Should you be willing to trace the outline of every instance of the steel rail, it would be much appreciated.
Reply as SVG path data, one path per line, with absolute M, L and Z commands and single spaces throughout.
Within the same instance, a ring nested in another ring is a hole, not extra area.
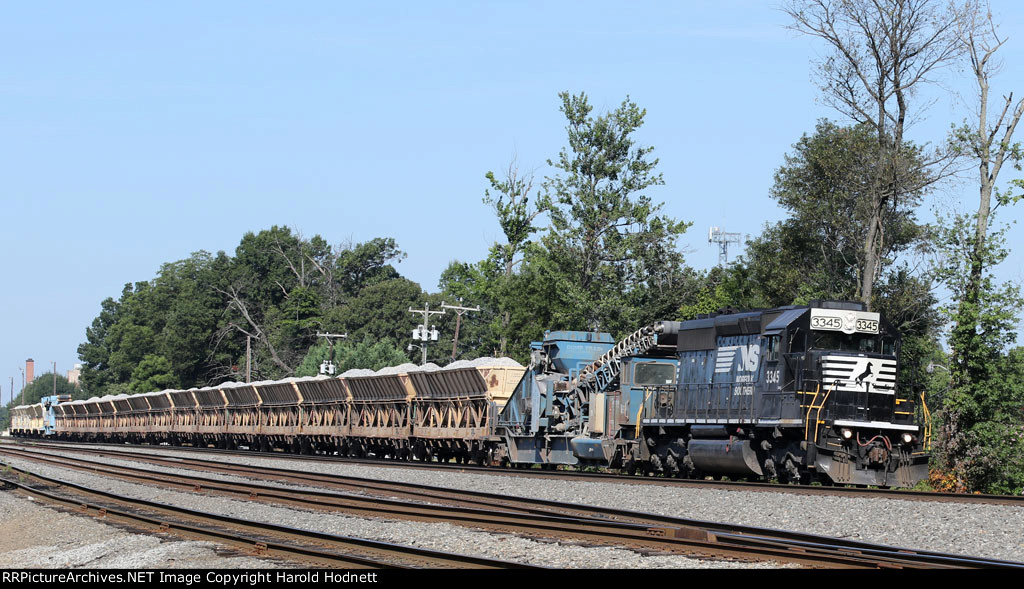
M 512 498 L 503 495 L 457 491 L 423 485 L 388 483 L 355 477 L 305 473 L 283 469 L 271 469 L 228 464 L 227 472 L 249 476 L 311 483 L 316 485 L 341 483 L 341 487 L 408 496 L 417 500 L 450 501 L 454 498 L 460 505 L 475 504 L 488 508 L 484 515 L 496 516 L 494 508 L 497 503 L 507 510 L 503 517 L 514 511 L 530 514 L 537 522 L 533 529 L 542 529 L 546 525 L 568 525 L 571 517 L 575 525 L 591 526 L 588 532 L 592 534 L 595 520 L 605 524 L 617 520 L 646 527 L 632 530 L 620 538 L 643 544 L 652 543 L 648 535 L 668 535 L 674 538 L 713 540 L 716 546 L 741 546 L 751 550 L 762 548 L 777 549 L 780 543 L 786 543 L 788 551 L 817 551 L 814 558 L 820 558 L 821 547 L 833 554 L 843 554 L 842 559 L 833 566 L 850 566 L 845 560 L 848 555 L 875 559 L 875 566 L 920 566 L 927 563 L 936 566 L 974 566 L 1022 568 L 1024 564 L 933 552 L 902 549 L 860 542 L 827 538 L 815 535 L 707 522 L 614 509 L 571 505 L 560 502 Z M 157 457 L 147 453 L 94 450 L 88 452 L 117 457 L 131 456 L 148 463 L 188 468 L 222 471 L 223 462 L 197 459 Z M 194 476 L 185 486 L 199 484 Z M 106 468 L 111 465 L 82 460 Z M 793 553 L 787 552 L 785 557 L 776 557 L 790 560 Z M 249 493 L 261 493 L 265 491 L 253 488 Z M 553 515 L 559 519 L 540 521 Z
M 86 443 L 51 440 L 15 442 L 0 442 L 10 444 L 80 446 L 107 446 L 123 448 L 153 449 L 260 458 L 271 458 L 328 463 L 351 464 L 390 468 L 449 471 L 507 476 L 617 483 L 621 484 L 720 489 L 743 491 L 784 493 L 802 495 L 881 498 L 914 501 L 947 502 L 975 504 L 1024 506 L 1024 496 L 950 493 L 901 489 L 864 488 L 848 486 L 814 486 L 763 482 L 684 479 L 563 470 L 521 469 L 413 461 L 375 460 L 336 456 L 294 454 L 283 452 L 263 452 L 182 446 L 90 442 Z
M 736 558 L 768 560 L 775 559 L 815 566 L 826 564 L 837 567 L 860 568 L 877 568 L 882 561 L 897 566 L 895 561 L 880 559 L 869 561 L 833 551 L 830 546 L 826 552 L 806 542 L 796 550 L 780 546 L 778 540 L 769 538 L 745 539 L 735 548 L 736 541 L 724 542 L 705 530 L 692 527 L 672 527 L 641 522 L 626 522 L 594 517 L 561 515 L 430 504 L 411 504 L 407 501 L 306 490 L 293 490 L 250 483 L 226 482 L 199 476 L 162 473 L 63 456 L 51 458 L 32 453 L 0 449 L 0 453 L 53 465 L 162 487 L 178 487 L 187 492 L 209 493 L 331 511 L 342 511 L 349 515 L 395 518 L 448 523 L 501 532 L 527 533 L 533 536 L 564 538 L 608 545 L 650 549 L 679 554 Z
M 544 568 L 517 563 L 344 536 L 237 518 L 179 507 L 147 500 L 128 497 L 45 476 L 9 466 L 9 472 L 0 476 L 6 486 L 45 501 L 73 508 L 83 513 L 114 519 L 152 533 L 169 533 L 194 538 L 200 538 L 246 549 L 259 556 L 274 556 L 307 564 L 362 568 L 435 568 L 442 567 L 499 569 L 518 568 Z M 94 503 L 11 479 L 10 472 L 17 473 L 17 479 L 31 479 L 71 494 L 89 497 L 105 503 Z M 243 535 L 231 528 L 247 531 Z

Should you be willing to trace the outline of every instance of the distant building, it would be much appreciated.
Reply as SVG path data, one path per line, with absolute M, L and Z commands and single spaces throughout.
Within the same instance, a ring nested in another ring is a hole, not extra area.
M 25 385 L 30 384 L 34 379 L 34 359 L 30 358 L 26 360 L 25 377 Z
M 82 364 L 75 364 L 73 369 L 66 371 L 66 377 L 69 383 L 77 387 L 79 384 L 80 375 L 81 375 Z

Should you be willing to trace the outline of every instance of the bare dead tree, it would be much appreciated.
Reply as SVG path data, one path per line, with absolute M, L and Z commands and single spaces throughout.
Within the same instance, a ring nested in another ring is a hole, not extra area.
M 1000 171 L 1008 160 L 1018 165 L 1024 157 L 1024 150 L 1019 142 L 1013 144 L 1013 135 L 1024 113 L 1024 99 L 1014 100 L 1012 91 L 998 100 L 992 112 L 998 114 L 993 121 L 989 118 L 991 79 L 999 70 L 1001 65 L 995 56 L 1008 39 L 1000 36 L 994 22 L 988 1 L 969 0 L 964 4 L 965 16 L 958 29 L 958 39 L 964 49 L 977 84 L 977 99 L 974 122 L 954 130 L 952 144 L 962 151 L 977 165 L 979 194 L 974 240 L 964 240 L 962 256 L 969 263 L 969 273 L 963 287 L 951 338 L 953 373 L 957 385 L 969 381 L 972 350 L 977 347 L 977 338 L 986 266 L 999 262 L 991 256 L 988 232 L 993 211 L 1008 198 L 998 198 L 997 182 Z
M 883 270 L 886 234 L 883 222 L 886 210 L 893 210 L 909 198 L 918 198 L 922 191 L 954 171 L 950 154 L 938 151 L 908 173 L 905 133 L 910 119 L 910 99 L 920 86 L 933 81 L 932 76 L 963 52 L 957 33 L 962 14 L 951 5 L 941 5 L 938 0 L 791 0 L 783 10 L 794 20 L 791 29 L 823 40 L 832 51 L 818 66 L 819 80 L 826 103 L 854 121 L 871 125 L 879 138 L 876 172 L 869 191 L 871 212 L 863 241 L 863 266 L 859 269 L 858 297 L 870 306 L 875 282 Z
M 298 281 L 298 286 L 305 287 L 309 284 L 309 276 L 312 270 L 306 267 L 306 263 L 308 256 L 304 246 L 304 241 L 301 234 L 296 231 L 295 236 L 296 244 L 294 248 L 290 247 L 286 248 L 277 235 L 275 233 L 273 243 L 270 247 L 270 251 L 280 256 L 285 262 Z M 286 298 L 288 295 L 288 290 L 279 282 L 277 282 L 278 286 L 284 291 Z
M 241 333 L 252 338 L 268 350 L 271 361 L 287 374 L 292 374 L 295 370 L 282 359 L 279 352 L 267 336 L 266 332 L 259 323 L 254 315 L 250 310 L 247 302 L 240 292 L 236 285 L 229 285 L 226 290 L 218 288 L 216 290 L 227 298 L 229 309 L 233 309 L 239 313 L 241 321 L 229 321 L 220 331 L 217 335 L 218 344 L 229 334 L 233 332 Z
M 981 253 L 985 246 L 990 215 L 993 209 L 991 201 L 999 173 L 1007 159 L 1018 163 L 1024 155 L 1019 144 L 1012 144 L 1014 132 L 1024 112 L 1024 97 L 1014 102 L 1012 92 L 1002 97 L 1002 104 L 996 106 L 997 117 L 990 125 L 989 118 L 990 78 L 999 71 L 1001 65 L 993 56 L 1008 40 L 1000 37 L 993 20 L 989 3 L 978 0 L 970 0 L 965 6 L 965 15 L 958 30 L 958 38 L 969 58 L 971 69 L 978 86 L 978 98 L 975 127 L 964 126 L 955 135 L 954 140 L 976 160 L 979 174 L 979 201 L 972 267 L 971 285 L 976 295 L 979 288 L 982 270 Z
M 323 302 L 326 309 L 332 308 L 338 305 L 340 301 L 336 274 L 337 262 L 342 252 L 346 249 L 351 249 L 351 245 L 340 244 L 337 246 L 332 246 L 325 256 L 321 257 L 316 256 L 311 252 L 307 253 L 306 258 L 320 275 L 323 282 L 325 298 Z

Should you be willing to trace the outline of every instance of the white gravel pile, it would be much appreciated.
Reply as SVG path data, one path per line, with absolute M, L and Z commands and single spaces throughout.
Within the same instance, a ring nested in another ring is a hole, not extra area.
M 373 370 L 365 369 L 358 369 L 354 368 L 347 371 L 341 374 L 340 377 L 351 377 L 372 376 L 376 374 Z
M 419 367 L 412 363 L 405 363 L 400 365 L 387 367 L 382 368 L 374 373 L 376 375 L 392 375 L 414 371 Z
M 495 358 L 491 357 L 480 357 L 472 360 L 459 360 L 449 364 L 443 368 L 434 363 L 428 363 L 424 365 L 419 365 L 412 363 L 404 363 L 400 365 L 385 367 L 375 371 L 367 369 L 351 369 L 338 376 L 342 377 L 354 377 L 384 375 L 391 375 L 420 372 L 435 372 L 439 370 L 452 370 L 462 368 L 491 367 L 511 367 L 522 368 L 523 366 L 514 359 L 506 357 Z
M 472 368 L 481 367 L 510 367 L 523 368 L 521 364 L 512 358 L 504 357 L 494 358 L 496 357 L 481 357 L 471 360 L 460 360 L 451 363 L 444 368 L 447 369 L 454 369 L 472 367 Z

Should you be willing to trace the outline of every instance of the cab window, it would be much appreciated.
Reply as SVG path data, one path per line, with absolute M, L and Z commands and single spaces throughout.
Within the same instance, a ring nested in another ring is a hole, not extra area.
M 882 354 L 892 356 L 896 355 L 896 342 L 895 338 L 891 337 L 882 337 Z
M 765 349 L 766 360 L 770 362 L 777 361 L 779 358 L 779 335 L 766 336 Z
M 642 363 L 635 366 L 633 374 L 633 379 L 634 385 L 670 385 L 675 383 L 675 366 L 670 364 L 654 363 Z
M 878 337 L 874 335 L 858 334 L 846 334 L 839 332 L 814 332 L 814 349 L 821 350 L 828 350 L 878 354 Z

